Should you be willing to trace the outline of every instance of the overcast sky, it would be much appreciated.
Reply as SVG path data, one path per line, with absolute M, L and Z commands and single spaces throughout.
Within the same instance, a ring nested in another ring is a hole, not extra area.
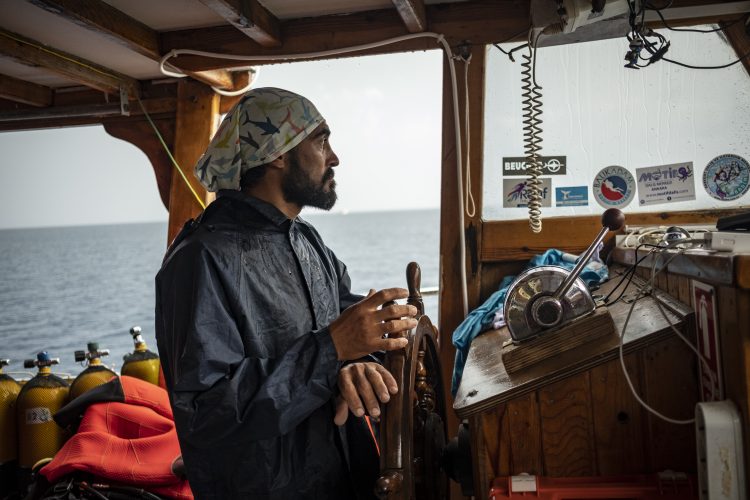
M 341 160 L 337 173 L 339 200 L 333 211 L 369 211 L 437 207 L 439 203 L 442 52 L 435 50 L 428 52 L 277 65 L 261 68 L 256 86 L 276 86 L 300 93 L 314 102 L 332 128 L 331 144 Z M 0 132 L 0 168 L 4 188 L 0 203 L 0 228 L 35 227 L 157 221 L 165 221 L 168 215 L 160 200 L 153 171 L 145 155 L 131 144 L 112 138 L 99 126 L 20 132 Z

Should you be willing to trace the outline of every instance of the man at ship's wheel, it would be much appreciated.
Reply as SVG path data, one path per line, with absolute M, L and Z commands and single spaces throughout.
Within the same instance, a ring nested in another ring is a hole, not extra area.
M 375 446 L 366 431 L 365 413 L 377 418 L 380 406 L 397 390 L 394 379 L 370 354 L 405 347 L 406 339 L 387 338 L 388 333 L 416 327 L 414 306 L 382 304 L 408 296 L 406 289 L 385 289 L 363 297 L 352 293 L 346 266 L 326 247 L 317 231 L 298 215 L 305 205 L 329 210 L 336 201 L 334 169 L 339 162 L 329 143 L 330 129 L 313 104 L 303 97 L 277 88 L 252 89 L 229 113 L 196 168 L 198 179 L 218 197 L 195 221 L 189 222 L 171 245 L 157 278 L 156 335 L 189 481 L 197 499 L 350 498 L 370 495 L 377 464 Z

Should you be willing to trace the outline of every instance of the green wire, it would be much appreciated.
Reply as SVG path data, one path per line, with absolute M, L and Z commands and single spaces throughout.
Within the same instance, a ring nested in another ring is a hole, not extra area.
M 140 98 L 137 95 L 136 98 L 143 112 L 154 131 L 172 163 L 177 170 L 187 186 L 203 210 L 206 206 L 194 189 L 173 156 L 160 133 L 145 108 Z

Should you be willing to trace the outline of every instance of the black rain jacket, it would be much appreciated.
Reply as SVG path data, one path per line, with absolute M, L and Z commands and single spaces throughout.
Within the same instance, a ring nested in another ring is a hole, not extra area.
M 274 206 L 236 191 L 220 191 L 218 197 L 196 220 L 188 223 L 169 249 L 156 280 L 156 336 L 189 481 L 197 499 L 349 499 L 363 496 L 354 492 L 363 487 L 364 495 L 373 490 L 369 474 L 378 465 L 373 440 L 362 435 L 363 420 L 349 416 L 346 432 L 333 424 L 337 376 L 341 367 L 327 326 L 346 308 L 363 297 L 351 293 L 347 269 L 323 243 L 315 228 L 300 218 L 290 220 Z M 350 446 L 356 441 L 357 453 L 351 454 Z M 357 469 L 364 459 L 367 472 Z

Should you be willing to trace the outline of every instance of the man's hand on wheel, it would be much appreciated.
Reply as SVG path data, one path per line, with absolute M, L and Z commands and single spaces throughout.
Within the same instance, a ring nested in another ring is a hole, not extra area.
M 338 383 L 340 391 L 340 396 L 337 400 L 334 420 L 335 424 L 341 426 L 346 422 L 350 410 L 358 418 L 366 413 L 375 418 L 379 418 L 381 413 L 379 402 L 386 403 L 390 400 L 390 396 L 398 392 L 395 379 L 383 366 L 374 362 L 360 362 L 348 365 L 342 368 L 338 376 Z
M 409 341 L 405 338 L 383 338 L 388 334 L 399 332 L 415 328 L 417 324 L 416 318 L 417 309 L 410 305 L 391 305 L 380 308 L 385 303 L 391 301 L 408 297 L 408 290 L 400 288 L 389 288 L 377 292 L 371 290 L 367 297 L 346 309 L 337 319 L 330 324 L 329 329 L 339 360 L 355 360 L 373 352 L 384 350 L 388 351 L 404 348 Z

